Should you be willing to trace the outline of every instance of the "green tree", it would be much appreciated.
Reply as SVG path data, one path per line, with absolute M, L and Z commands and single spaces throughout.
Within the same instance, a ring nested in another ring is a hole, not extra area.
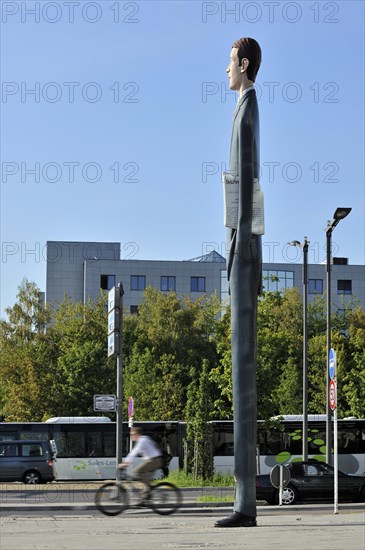
M 205 479 L 211 478 L 213 474 L 212 431 L 211 426 L 208 421 L 212 419 L 213 406 L 213 402 L 209 397 L 212 393 L 212 383 L 209 376 L 210 367 L 208 362 L 205 358 L 199 372 L 192 373 L 191 380 L 187 390 L 187 398 L 185 416 L 187 424 L 187 443 L 190 450 L 188 457 L 185 457 L 188 472 L 194 472 L 196 476 Z
M 184 367 L 178 364 L 174 356 L 169 354 L 162 354 L 158 359 L 149 348 L 145 348 L 143 352 L 132 355 L 129 364 L 125 366 L 124 385 L 124 399 L 126 403 L 129 395 L 133 396 L 135 404 L 134 418 L 142 420 L 174 420 L 184 418 L 184 401 L 185 389 L 182 383 Z
M 191 372 L 200 372 L 204 358 L 213 363 L 217 360 L 216 346 L 214 337 L 220 305 L 216 296 L 208 298 L 204 297 L 194 301 L 189 298 L 179 299 L 174 292 L 163 293 L 149 287 L 144 293 L 144 301 L 139 308 L 139 314 L 135 317 L 133 331 L 134 342 L 129 342 L 129 348 L 125 358 L 124 390 L 125 400 L 131 394 L 135 400 L 135 418 L 145 420 L 160 419 L 184 419 L 187 389 L 191 381 Z
M 106 297 L 102 297 L 96 302 L 89 302 L 85 305 L 65 300 L 57 309 L 54 314 L 54 322 L 47 332 L 57 350 L 57 360 L 55 374 L 52 386 L 54 396 L 53 405 L 53 415 L 88 416 L 93 415 L 93 394 L 114 394 L 116 386 L 116 359 L 107 357 L 107 326 Z
M 203 429 L 208 419 L 232 419 L 232 399 L 230 309 L 221 317 L 219 300 L 215 296 L 194 301 L 189 298 L 179 299 L 175 293 L 165 293 L 149 288 L 145 293 L 145 300 L 139 309 L 139 315 L 125 316 L 123 330 L 124 398 L 125 409 L 130 395 L 135 399 L 135 418 L 140 420 L 185 419 L 189 422 L 189 436 L 195 441 L 208 438 Z M 116 393 L 116 358 L 107 358 L 107 317 L 105 296 L 95 303 L 82 304 L 65 301 L 52 313 L 43 305 L 42 294 L 36 285 L 25 279 L 20 285 L 15 306 L 7 309 L 8 321 L 0 321 L 0 381 L 1 385 L 0 412 L 7 420 L 41 420 L 51 415 L 93 415 L 93 394 L 98 393 Z M 300 414 L 302 410 L 302 307 L 300 294 L 295 288 L 282 292 L 264 292 L 258 302 L 257 345 L 257 383 L 258 417 L 264 419 L 280 414 Z M 365 410 L 365 313 L 352 300 L 339 309 L 333 308 L 331 342 L 337 352 L 338 366 L 338 416 L 365 416 Z M 316 298 L 308 308 L 308 412 L 324 413 L 326 409 L 326 301 L 324 296 Z
M 257 326 L 257 392 L 258 418 L 265 419 L 275 415 L 297 411 L 292 409 L 300 407 L 301 384 L 300 380 L 302 339 L 302 318 L 300 293 L 295 289 L 290 289 L 284 293 L 278 292 L 263 292 L 258 301 Z M 232 418 L 232 390 L 230 312 L 228 308 L 217 333 L 217 347 L 219 355 L 219 364 L 211 370 L 210 377 L 219 390 L 214 412 L 220 418 Z
M 348 346 L 346 358 L 346 363 L 347 367 L 343 375 L 343 381 L 339 380 L 340 383 L 339 390 L 344 395 L 346 404 L 342 409 L 343 415 L 350 416 L 356 416 L 361 419 L 365 417 L 365 356 L 365 312 L 359 306 L 349 314 L 348 339 Z
M 216 329 L 216 343 L 218 356 L 218 360 L 215 365 L 210 369 L 209 378 L 215 389 L 214 393 L 215 397 L 212 414 L 213 418 L 222 419 L 232 419 L 233 415 L 232 398 L 232 370 L 231 347 L 231 329 L 230 325 L 231 319 L 231 314 L 230 307 L 227 307 L 225 313 L 222 318 Z
M 55 357 L 53 348 L 49 344 L 48 336 L 45 332 L 45 327 L 50 318 L 50 314 L 43 304 L 43 295 L 35 284 L 24 279 L 18 288 L 17 301 L 14 306 L 6 309 L 8 321 L 0 320 L 0 380 L 2 389 L 1 396 L 1 414 L 8 421 L 20 421 L 41 420 L 43 411 L 48 409 L 51 405 L 52 397 L 49 392 L 49 386 L 53 376 L 53 370 Z
M 299 383 L 301 366 L 302 330 L 301 299 L 297 289 L 290 289 L 284 292 L 265 292 L 260 298 L 258 304 L 257 339 L 257 384 L 258 406 L 258 418 L 266 419 L 279 414 L 292 413 L 297 412 L 292 408 L 298 407 Z

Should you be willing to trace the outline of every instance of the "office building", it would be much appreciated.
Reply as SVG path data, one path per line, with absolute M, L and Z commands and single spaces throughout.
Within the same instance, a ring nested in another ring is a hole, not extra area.
M 120 242 L 72 242 L 48 241 L 47 249 L 46 303 L 54 305 L 61 303 L 66 295 L 73 300 L 85 303 L 98 299 L 103 291 L 107 291 L 121 281 L 124 289 L 124 308 L 126 313 L 136 313 L 139 305 L 143 300 L 143 292 L 149 285 L 163 292 L 175 291 L 178 296 L 188 295 L 195 298 L 205 294 L 210 295 L 216 292 L 223 301 L 228 299 L 228 285 L 225 259 L 216 251 L 188 260 L 179 260 L 175 261 L 120 259 Z M 365 309 L 365 266 L 350 266 L 346 258 L 334 258 L 332 268 L 332 302 L 340 309 L 354 296 Z M 298 263 L 263 263 L 263 283 L 265 288 L 272 291 L 295 287 L 302 291 L 302 265 Z M 312 302 L 316 295 L 322 295 L 326 289 L 326 266 L 321 264 L 309 264 L 308 269 L 308 301 Z

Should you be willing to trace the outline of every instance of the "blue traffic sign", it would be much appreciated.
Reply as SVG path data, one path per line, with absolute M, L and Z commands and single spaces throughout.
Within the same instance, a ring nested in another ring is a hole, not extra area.
M 336 354 L 335 350 L 331 348 L 329 354 L 329 375 L 330 379 L 334 379 L 335 375 L 336 359 Z

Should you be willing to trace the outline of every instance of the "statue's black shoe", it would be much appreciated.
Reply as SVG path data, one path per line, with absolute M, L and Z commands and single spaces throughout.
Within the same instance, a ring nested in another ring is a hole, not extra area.
M 214 525 L 216 527 L 254 527 L 257 525 L 256 518 L 242 514 L 238 512 L 234 512 L 229 516 L 221 520 L 216 521 Z

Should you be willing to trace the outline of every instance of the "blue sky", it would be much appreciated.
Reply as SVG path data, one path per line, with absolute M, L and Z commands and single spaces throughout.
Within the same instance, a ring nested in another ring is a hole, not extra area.
M 264 261 L 301 262 L 300 249 L 288 248 L 285 243 L 308 236 L 311 243 L 309 262 L 318 263 L 325 259 L 325 227 L 337 206 L 351 206 L 353 212 L 336 228 L 333 237 L 335 255 L 348 257 L 351 264 L 364 264 L 364 4 L 360 1 L 333 2 L 311 1 L 294 2 L 102 1 L 79 2 L 2 2 L 2 51 L 1 244 L 1 316 L 6 306 L 14 305 L 17 287 L 25 275 L 45 291 L 45 241 L 119 241 L 122 245 L 122 258 L 187 260 L 213 249 L 225 254 L 226 231 L 223 225 L 223 205 L 220 173 L 228 161 L 232 118 L 236 97 L 228 88 L 226 70 L 232 43 L 241 36 L 252 36 L 261 44 L 263 58 L 257 81 L 261 126 L 261 182 L 265 195 L 266 234 L 263 238 Z

